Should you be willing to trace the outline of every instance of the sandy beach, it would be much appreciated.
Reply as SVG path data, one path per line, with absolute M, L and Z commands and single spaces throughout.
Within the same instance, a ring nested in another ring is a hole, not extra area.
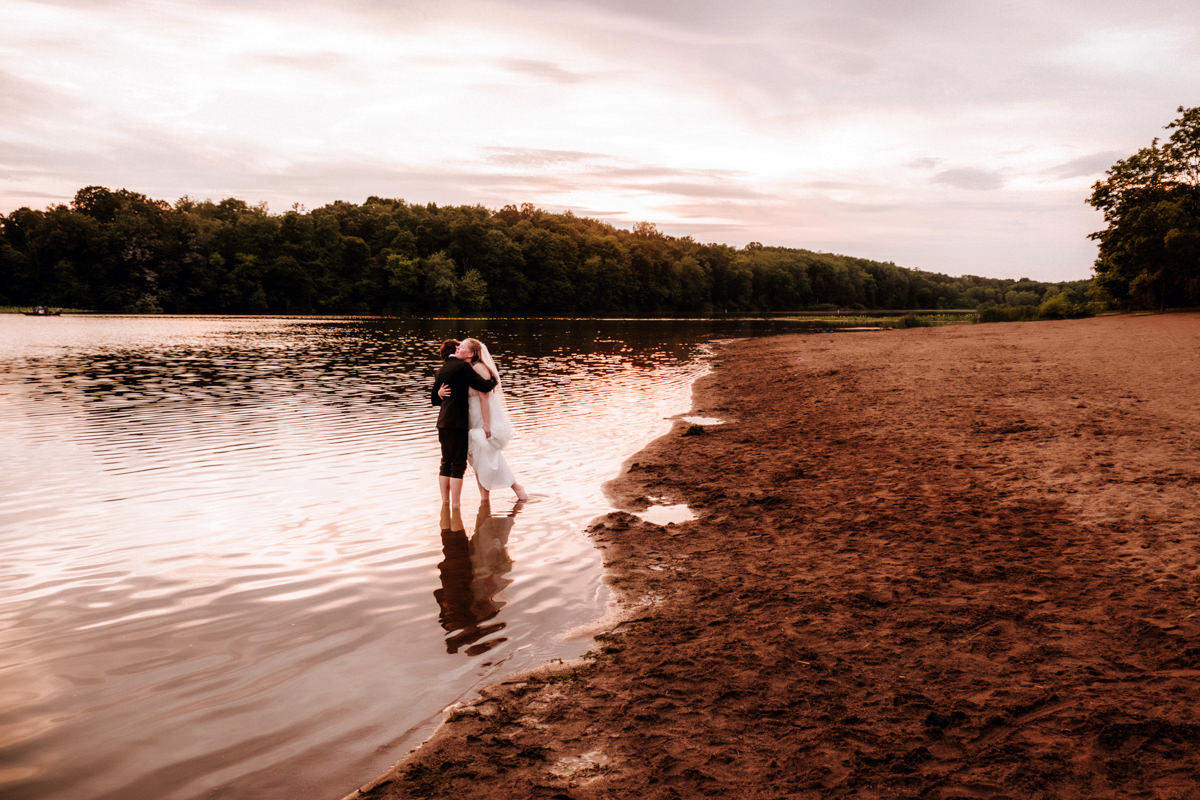
M 694 410 L 727 422 L 686 437 L 684 422 L 636 456 L 610 488 L 619 507 L 638 511 L 650 497 L 691 504 L 699 519 L 663 528 L 618 511 L 591 528 L 627 612 L 580 665 L 507 681 L 453 711 L 431 741 L 360 796 L 374 798 L 1196 798 L 1200 787 L 1200 314 L 1172 314 L 741 340 L 720 348 L 711 374 L 697 383 Z

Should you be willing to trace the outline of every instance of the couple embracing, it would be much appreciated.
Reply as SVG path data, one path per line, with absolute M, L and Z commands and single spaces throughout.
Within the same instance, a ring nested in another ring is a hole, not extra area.
M 444 362 L 437 374 L 431 393 L 432 404 L 440 407 L 437 425 L 442 454 L 439 475 L 439 484 L 443 503 L 455 506 L 461 505 L 462 482 L 468 460 L 474 469 L 482 499 L 487 500 L 492 489 L 512 488 L 520 501 L 529 498 L 515 477 L 502 451 L 513 435 L 497 368 L 486 346 L 476 339 L 468 338 L 460 341 L 449 339 L 441 343 L 440 354 Z

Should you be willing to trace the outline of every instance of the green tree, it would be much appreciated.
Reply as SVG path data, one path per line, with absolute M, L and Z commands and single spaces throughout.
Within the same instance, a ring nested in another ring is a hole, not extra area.
M 454 262 L 443 252 L 438 252 L 423 260 L 423 308 L 418 310 L 427 313 L 452 313 L 456 311 L 457 279 Z
M 383 303 L 385 310 L 393 312 L 402 311 L 410 313 L 420 300 L 421 269 L 419 259 L 406 257 L 396 253 L 386 255 L 384 270 L 385 278 L 385 298 Z
M 1094 187 L 1088 202 L 1103 213 L 1107 228 L 1091 235 L 1100 244 L 1095 267 L 1095 282 L 1122 305 L 1136 307 L 1159 307 L 1200 304 L 1200 107 L 1188 108 L 1178 107 L 1179 116 L 1165 127 L 1171 133 L 1164 142 L 1154 139 L 1149 146 L 1114 164 Z
M 1041 298 L 1039 294 L 1033 291 L 1009 290 L 1004 295 L 1004 302 L 1010 306 L 1036 305 L 1040 302 Z
M 465 311 L 476 312 L 486 309 L 487 305 L 487 283 L 480 271 L 475 269 L 470 269 L 462 277 L 457 288 L 457 298 L 460 308 Z

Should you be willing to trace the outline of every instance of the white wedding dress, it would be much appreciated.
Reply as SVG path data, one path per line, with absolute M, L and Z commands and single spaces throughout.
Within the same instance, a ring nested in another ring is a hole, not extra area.
M 516 479 L 502 451 L 511 439 L 512 430 L 508 415 L 502 386 L 498 383 L 488 396 L 491 437 L 487 437 L 483 429 L 483 418 L 479 394 L 472 389 L 469 399 L 468 461 L 472 466 L 482 487 L 489 491 L 509 488 L 515 483 Z M 499 380 L 498 371 L 485 345 L 480 358 Z

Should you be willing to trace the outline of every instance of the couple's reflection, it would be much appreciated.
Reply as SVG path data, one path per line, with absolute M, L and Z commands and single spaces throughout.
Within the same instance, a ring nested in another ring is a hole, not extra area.
M 448 653 L 455 653 L 464 648 L 467 655 L 478 655 L 505 641 L 506 636 L 481 641 L 506 627 L 504 622 L 487 623 L 497 615 L 505 603 L 501 592 L 513 581 L 507 576 L 513 565 L 505 548 L 516 517 L 523 504 L 518 502 L 508 515 L 493 516 L 489 501 L 483 501 L 478 509 L 474 534 L 468 538 L 459 508 L 443 505 L 441 511 L 441 531 L 444 559 L 438 566 L 442 586 L 434 593 L 440 608 L 439 622 L 450 635 L 445 639 Z

